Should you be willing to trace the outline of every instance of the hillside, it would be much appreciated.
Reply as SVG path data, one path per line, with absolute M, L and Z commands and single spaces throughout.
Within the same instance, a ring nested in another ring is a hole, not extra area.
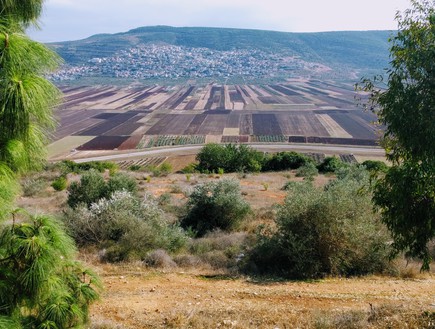
M 124 33 L 95 35 L 83 40 L 55 43 L 51 45 L 75 71 L 80 67 L 82 73 L 73 77 L 96 76 L 118 78 L 148 79 L 153 78 L 206 78 L 210 77 L 225 78 L 248 76 L 262 78 L 268 76 L 276 78 L 324 73 L 324 69 L 335 70 L 339 68 L 343 78 L 355 76 L 355 73 L 374 71 L 380 73 L 388 64 L 388 41 L 391 31 L 369 31 L 306 33 L 293 33 L 269 31 L 220 28 L 206 28 L 155 26 L 137 28 Z M 178 71 L 171 77 L 170 72 L 188 60 L 188 70 Z M 151 70 L 152 74 L 137 76 L 136 71 Z M 250 67 L 266 68 L 257 72 Z M 147 65 L 139 66 L 145 61 Z M 128 64 L 127 69 L 122 67 Z M 324 68 L 318 71 L 319 66 Z
M 253 235 L 257 227 L 271 222 L 276 204 L 282 204 L 287 193 L 281 189 L 286 180 L 303 180 L 295 177 L 294 171 L 242 175 L 238 174 L 210 175 L 193 174 L 189 177 L 182 174 L 171 174 L 165 177 L 153 177 L 148 181 L 144 180 L 145 172 L 130 173 L 138 180 L 140 193 L 149 193 L 158 198 L 168 213 L 187 201 L 186 192 L 196 185 L 228 178 L 239 179 L 243 196 L 252 206 L 255 216 L 247 219 L 241 232 L 219 233 L 191 241 L 191 245 L 185 248 L 193 254 L 178 254 L 171 256 L 180 264 L 176 266 L 169 256 L 160 265 L 148 266 L 140 261 L 112 264 L 100 261 L 94 249 L 82 250 L 81 258 L 89 262 L 102 278 L 105 288 L 101 300 L 91 307 L 91 329 L 170 328 L 311 328 L 432 328 L 435 319 L 433 294 L 434 280 L 433 274 L 418 274 L 418 264 L 399 261 L 396 275 L 370 276 L 349 278 L 333 277 L 315 280 L 291 281 L 276 278 L 248 276 L 235 273 L 226 268 L 247 234 Z M 29 177 L 23 189 L 29 195 L 19 198 L 19 206 L 28 210 L 61 214 L 67 199 L 67 191 L 55 192 L 49 185 L 57 173 L 48 170 L 38 176 Z M 170 163 L 179 165 L 194 160 L 193 156 L 170 158 Z M 330 180 L 331 176 L 318 175 L 315 179 L 316 186 L 322 186 Z M 30 185 L 39 185 L 32 189 Z

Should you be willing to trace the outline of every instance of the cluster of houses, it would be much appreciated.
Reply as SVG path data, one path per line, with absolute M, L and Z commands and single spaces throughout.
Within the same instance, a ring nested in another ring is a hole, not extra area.
M 56 81 L 72 80 L 84 77 L 101 77 L 143 79 L 171 79 L 186 78 L 190 79 L 205 78 L 221 78 L 242 77 L 257 78 L 291 76 L 304 70 L 310 64 L 288 54 L 276 53 L 253 49 L 237 49 L 226 51 L 213 50 L 206 48 L 194 48 L 162 44 L 143 45 L 120 51 L 111 57 L 99 58 L 93 58 L 83 65 L 77 66 L 67 66 L 52 75 L 51 78 Z

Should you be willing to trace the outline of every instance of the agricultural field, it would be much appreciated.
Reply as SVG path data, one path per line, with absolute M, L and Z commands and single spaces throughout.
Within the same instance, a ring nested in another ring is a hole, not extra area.
M 353 85 L 328 81 L 293 79 L 281 84 L 267 85 L 222 85 L 214 84 L 202 85 L 190 84 L 182 86 L 142 86 L 118 87 L 112 86 L 76 87 L 63 87 L 64 103 L 57 113 L 59 126 L 53 137 L 53 143 L 50 148 L 50 157 L 66 155 L 71 152 L 112 151 L 122 151 L 169 146 L 197 145 L 212 141 L 224 143 L 279 143 L 326 144 L 376 146 L 379 133 L 372 123 L 376 119 L 374 115 L 363 111 L 361 107 L 357 107 Z

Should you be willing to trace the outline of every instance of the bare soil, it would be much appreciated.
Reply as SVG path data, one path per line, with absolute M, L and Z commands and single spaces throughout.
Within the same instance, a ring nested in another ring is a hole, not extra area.
M 435 311 L 435 278 L 430 276 L 407 280 L 385 277 L 354 278 L 350 279 L 334 278 L 310 282 L 277 282 L 257 281 L 251 278 L 234 278 L 223 276 L 203 270 L 186 271 L 180 270 L 158 271 L 145 269 L 141 266 L 115 266 L 101 265 L 97 268 L 104 280 L 105 290 L 101 301 L 94 305 L 91 312 L 94 324 L 109 323 L 113 326 L 122 324 L 125 328 L 316 328 L 321 322 L 333 321 L 344 323 L 342 328 L 434 328 L 429 319 L 420 319 L 423 313 Z

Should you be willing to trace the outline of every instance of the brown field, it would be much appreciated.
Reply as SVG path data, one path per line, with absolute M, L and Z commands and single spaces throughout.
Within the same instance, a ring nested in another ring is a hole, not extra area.
M 65 102 L 57 113 L 59 126 L 54 136 L 54 142 L 73 136 L 88 137 L 86 144 L 76 145 L 75 149 L 88 151 L 95 150 L 133 149 L 141 147 L 140 139 L 147 135 L 205 135 L 207 140 L 216 140 L 224 142 L 272 141 L 274 136 L 285 136 L 284 140 L 298 143 L 334 143 L 336 137 L 338 144 L 361 145 L 376 145 L 378 133 L 371 123 L 376 118 L 370 113 L 366 113 L 355 106 L 353 86 L 314 80 L 303 80 L 299 79 L 280 84 L 268 85 L 223 85 L 211 84 L 203 86 L 195 85 L 182 86 L 106 87 L 87 87 L 63 88 Z M 61 141 L 56 143 L 55 149 L 58 156 L 69 153 L 71 145 L 67 143 L 62 151 Z

